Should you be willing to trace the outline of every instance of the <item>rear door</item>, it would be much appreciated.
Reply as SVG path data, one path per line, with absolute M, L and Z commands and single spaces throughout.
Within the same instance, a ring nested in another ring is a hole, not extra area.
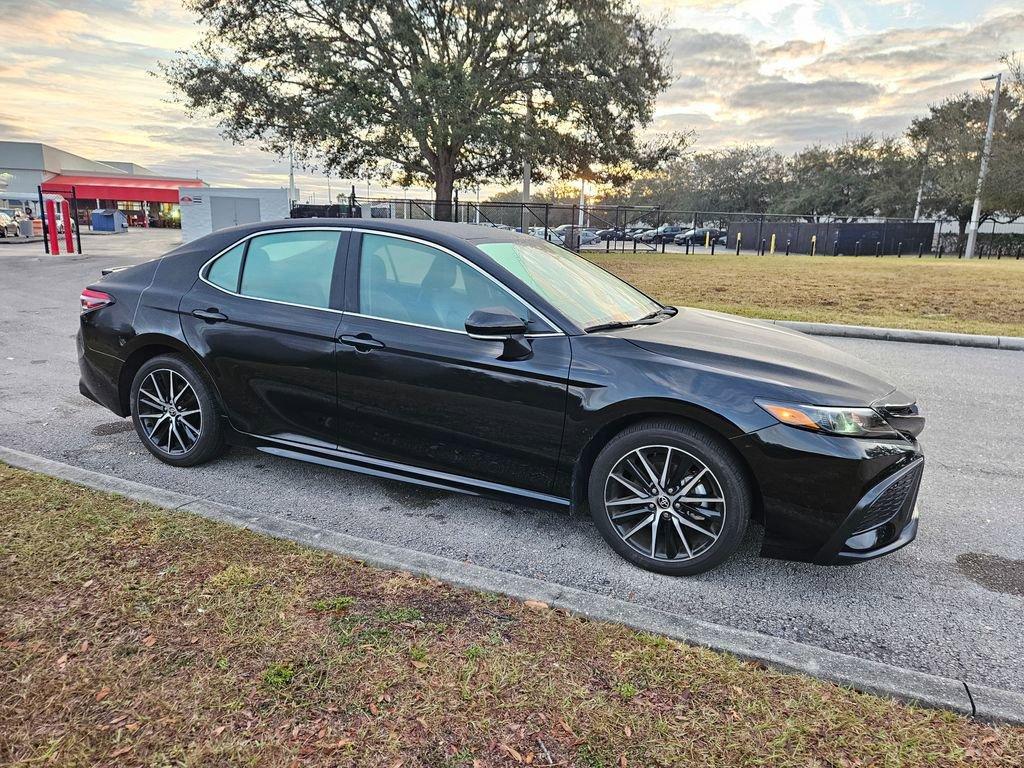
M 452 252 L 418 240 L 379 233 L 364 233 L 354 242 L 346 312 L 339 332 L 339 447 L 429 469 L 541 492 L 551 489 L 561 443 L 570 355 L 568 338 L 484 272 Z M 521 360 L 503 360 L 504 344 L 500 341 L 471 338 L 465 331 L 465 320 L 473 310 L 501 306 L 530 321 L 532 356 Z
M 231 425 L 242 433 L 333 448 L 336 443 L 336 338 L 341 318 L 344 268 L 349 236 L 346 230 L 334 228 L 302 228 L 252 235 L 207 264 L 192 289 L 183 297 L 179 309 L 183 330 L 190 345 L 203 359 L 218 388 Z

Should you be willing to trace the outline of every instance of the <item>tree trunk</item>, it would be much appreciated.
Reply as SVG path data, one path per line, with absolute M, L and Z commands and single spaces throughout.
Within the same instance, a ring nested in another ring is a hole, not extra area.
M 454 166 L 441 166 L 435 175 L 435 206 L 434 219 L 440 221 L 452 221 L 452 203 L 454 184 Z

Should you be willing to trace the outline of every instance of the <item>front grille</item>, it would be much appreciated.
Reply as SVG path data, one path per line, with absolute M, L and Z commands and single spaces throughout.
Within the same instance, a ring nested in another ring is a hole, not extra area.
M 878 527 L 898 516 L 906 508 L 908 501 L 912 502 L 911 495 L 916 495 L 917 486 L 924 465 L 920 463 L 894 481 L 873 501 L 863 510 L 857 523 L 856 534 Z

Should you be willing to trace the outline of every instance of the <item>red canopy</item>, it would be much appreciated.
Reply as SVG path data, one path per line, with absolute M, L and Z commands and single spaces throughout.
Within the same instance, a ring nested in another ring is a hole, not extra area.
M 186 179 L 147 177 L 125 175 L 113 177 L 57 175 L 42 184 L 42 191 L 46 193 L 55 193 L 70 198 L 73 189 L 79 199 L 87 199 L 135 201 L 166 203 L 179 203 L 178 187 L 204 187 L 204 183 L 198 179 Z

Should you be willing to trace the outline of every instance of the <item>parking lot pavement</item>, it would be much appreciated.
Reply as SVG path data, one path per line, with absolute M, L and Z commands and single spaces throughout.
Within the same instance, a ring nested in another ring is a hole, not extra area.
M 756 528 L 735 559 L 716 571 L 685 580 L 642 572 L 611 553 L 587 518 L 423 489 L 236 449 L 220 460 L 196 469 L 176 469 L 160 463 L 139 445 L 129 420 L 119 419 L 78 394 L 75 349 L 79 291 L 105 266 L 137 262 L 171 247 L 177 232 L 154 231 L 83 239 L 86 256 L 43 256 L 41 243 L 9 246 L 0 251 L 6 294 L 0 310 L 0 445 L 148 484 L 255 509 L 362 537 L 546 580 L 671 611 L 973 683 L 1023 691 L 1024 617 L 1024 462 L 1021 458 L 1023 353 L 1017 352 L 845 339 L 832 342 L 890 372 L 905 390 L 916 394 L 929 420 L 923 439 L 928 458 L 922 493 L 923 513 L 918 541 L 890 557 L 853 567 L 825 568 L 758 558 Z

